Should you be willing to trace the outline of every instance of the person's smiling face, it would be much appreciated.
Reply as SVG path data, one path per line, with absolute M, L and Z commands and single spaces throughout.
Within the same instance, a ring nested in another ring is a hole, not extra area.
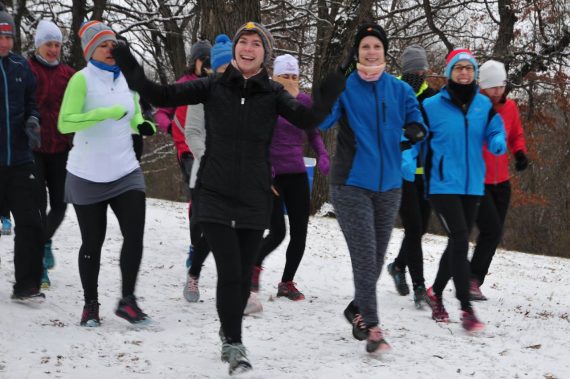
M 240 36 L 236 44 L 235 51 L 235 60 L 238 67 L 244 76 L 249 76 L 255 74 L 261 68 L 264 58 L 264 53 L 265 53 L 261 37 L 256 33 L 245 33 Z

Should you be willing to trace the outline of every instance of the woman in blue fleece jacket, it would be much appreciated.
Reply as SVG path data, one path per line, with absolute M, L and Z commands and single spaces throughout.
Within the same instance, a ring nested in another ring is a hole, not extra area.
M 356 60 L 356 70 L 348 76 L 345 89 L 334 106 L 332 112 L 319 127 L 324 131 L 340 121 L 337 139 L 337 149 L 331 175 L 331 196 L 337 218 L 346 240 L 351 258 L 354 277 L 355 293 L 354 299 L 345 310 L 345 317 L 353 326 L 353 336 L 359 340 L 367 339 L 366 350 L 370 353 L 389 349 L 388 343 L 384 340 L 379 324 L 376 294 L 376 285 L 380 275 L 386 250 L 400 202 L 402 181 L 400 143 L 404 134 L 412 143 L 419 141 L 427 134 L 415 95 L 410 86 L 385 72 L 385 52 L 388 47 L 388 40 L 383 29 L 375 24 L 363 24 L 358 28 L 352 53 Z
M 432 318 L 439 322 L 448 322 L 449 318 L 442 301 L 443 291 L 449 279 L 453 276 L 457 297 L 461 304 L 463 327 L 470 332 L 483 329 L 484 325 L 475 315 L 469 299 L 469 286 L 470 270 L 467 258 L 469 233 L 474 223 L 481 197 L 484 193 L 485 164 L 483 157 L 483 145 L 486 144 L 490 152 L 498 156 L 506 151 L 505 133 L 501 117 L 494 111 L 491 101 L 479 92 L 475 81 L 478 67 L 475 59 L 468 49 L 457 49 L 448 54 L 445 74 L 449 78 L 446 86 L 436 95 L 424 101 L 425 120 L 430 129 L 429 148 L 426 165 L 429 197 L 433 208 L 449 238 L 447 247 L 440 261 L 438 272 L 433 285 L 427 292 L 432 311 Z

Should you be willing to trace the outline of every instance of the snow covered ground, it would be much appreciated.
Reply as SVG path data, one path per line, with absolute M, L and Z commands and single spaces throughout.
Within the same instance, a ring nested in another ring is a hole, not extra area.
M 244 338 L 254 370 L 244 377 L 254 378 L 570 378 L 570 260 L 503 251 L 497 252 L 484 292 L 491 300 L 474 305 L 479 315 L 488 328 L 478 336 L 465 335 L 460 326 L 458 305 L 451 284 L 444 296 L 452 322 L 441 326 L 431 320 L 429 310 L 415 311 L 411 296 L 400 297 L 385 270 L 378 285 L 380 314 L 383 328 L 394 350 L 379 359 L 366 355 L 363 343 L 352 339 L 350 326 L 341 315 L 353 292 L 352 275 L 347 250 L 336 220 L 317 217 L 311 219 L 306 254 L 295 280 L 308 299 L 299 303 L 274 297 L 284 263 L 285 243 L 268 258 L 261 279 L 261 296 L 265 309 L 261 316 L 244 318 Z M 102 323 L 100 328 L 86 329 L 78 326 L 82 307 L 82 293 L 77 266 L 77 252 L 81 241 L 73 208 L 69 208 L 66 218 L 54 241 L 56 266 L 50 273 L 52 284 L 44 304 L 33 307 L 10 302 L 13 273 L 13 238 L 0 238 L 0 378 L 227 378 L 227 366 L 220 361 L 219 325 L 214 302 L 216 277 L 213 259 L 209 257 L 202 272 L 201 289 L 203 301 L 191 305 L 181 297 L 185 275 L 184 262 L 188 239 L 185 204 L 149 199 L 147 206 L 145 251 L 137 289 L 140 307 L 155 320 L 155 326 L 138 330 L 113 314 L 120 292 L 120 274 L 118 262 L 121 239 L 115 217 L 110 214 L 99 283 Z M 425 238 L 425 272 L 429 284 L 433 280 L 439 257 L 445 246 L 445 239 L 430 235 Z M 397 253 L 402 236 L 401 230 L 394 230 L 386 261 L 391 261 Z

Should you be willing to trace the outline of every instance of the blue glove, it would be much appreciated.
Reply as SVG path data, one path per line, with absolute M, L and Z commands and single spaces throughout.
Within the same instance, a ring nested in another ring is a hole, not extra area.
M 36 149 L 41 146 L 41 142 L 40 127 L 38 118 L 34 116 L 30 116 L 26 122 L 24 129 L 25 132 L 28 137 L 28 144 L 31 149 Z
M 506 144 L 504 138 L 493 138 L 489 144 L 488 143 L 488 148 L 491 153 L 495 155 L 501 155 L 505 153 L 506 151 Z

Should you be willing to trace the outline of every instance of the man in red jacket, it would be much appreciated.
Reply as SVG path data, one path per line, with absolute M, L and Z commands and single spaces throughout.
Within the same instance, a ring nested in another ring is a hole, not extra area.
M 485 189 L 485 194 L 481 201 L 477 221 L 477 225 L 480 232 L 471 262 L 471 279 L 470 292 L 471 300 L 486 300 L 480 289 L 488 270 L 497 247 L 501 239 L 505 220 L 510 201 L 511 191 L 509 169 L 509 153 L 498 156 L 494 156 L 484 147 L 484 157 L 486 166 Z M 482 93 L 490 98 L 496 111 L 502 116 L 507 137 L 507 144 L 510 152 L 516 160 L 515 167 L 517 171 L 524 171 L 528 165 L 527 151 L 518 108 L 514 101 L 506 98 L 505 90 L 507 77 L 505 67 L 501 62 L 490 60 L 480 67 L 479 84 Z

